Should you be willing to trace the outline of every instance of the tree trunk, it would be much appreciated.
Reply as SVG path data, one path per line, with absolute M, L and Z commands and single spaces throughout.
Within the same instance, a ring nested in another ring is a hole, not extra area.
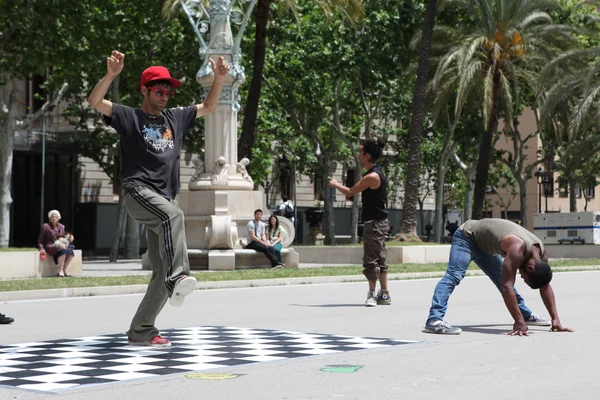
M 139 224 L 127 213 L 126 224 L 127 224 L 124 248 L 124 259 L 139 259 L 140 257 L 139 248 L 140 250 L 140 245 Z
M 441 238 L 443 230 L 443 211 L 444 193 L 445 175 L 447 168 L 448 156 L 442 153 L 438 165 L 437 177 L 436 196 L 435 202 L 434 235 L 434 242 L 441 242 Z
M 400 234 L 406 236 L 416 236 L 416 209 L 420 184 L 420 172 L 421 148 L 423 124 L 426 112 L 426 88 L 428 81 L 433 30 L 435 22 L 436 8 L 436 0 L 427 0 L 421 36 L 420 48 L 417 71 L 417 78 L 413 98 L 411 122 L 409 132 L 409 148 L 406 173 L 402 218 L 400 226 Z
M 577 212 L 577 199 L 576 194 L 577 182 L 577 178 L 574 176 L 569 176 L 568 184 L 569 188 L 569 204 L 570 212 Z
M 467 183 L 466 188 L 464 204 L 464 222 L 472 218 L 473 208 L 474 186 L 474 181 L 476 173 L 476 169 L 469 166 L 465 172 L 464 170 Z
M 443 222 L 442 218 L 444 197 L 444 192 L 445 176 L 450 156 L 454 154 L 454 145 L 451 145 L 451 140 L 457 123 L 450 123 L 450 119 L 448 115 L 448 131 L 446 134 L 438 163 L 437 176 L 436 196 L 435 200 L 434 237 L 434 242 L 441 242 L 441 238 L 443 229 Z
M 424 212 L 424 200 L 419 199 L 418 201 L 419 207 L 419 223 L 420 229 L 419 231 L 421 236 L 425 235 L 424 229 L 425 225 Z
M 11 191 L 12 166 L 13 154 L 14 132 L 14 125 L 11 129 L 11 117 L 9 112 L 2 116 L 0 138 L 0 198 L 1 202 L 0 209 L 0 248 L 5 248 L 9 246 L 10 232 L 10 211 L 12 202 Z
M 12 202 L 11 191 L 12 167 L 14 138 L 15 130 L 15 121 L 12 112 L 12 106 L 14 98 L 14 91 L 11 89 L 6 105 L 0 98 L 0 203 L 0 248 L 5 248 L 9 246 L 10 236 L 10 210 Z
M 479 155 L 475 180 L 474 199 L 473 212 L 472 219 L 481 219 L 483 215 L 483 210 L 486 192 L 486 187 L 488 179 L 491 160 L 491 150 L 493 139 L 498 127 L 499 107 L 500 79 L 500 74 L 496 71 L 493 80 L 492 106 L 487 128 L 480 142 Z
M 329 187 L 329 182 L 328 177 L 332 175 L 332 164 L 330 156 L 328 154 L 323 156 L 322 171 L 322 178 L 323 192 L 325 196 L 324 207 L 323 230 L 323 235 L 325 235 L 325 239 L 324 243 L 327 245 L 336 245 L 335 235 L 334 208 L 333 209 L 334 197 L 330 194 L 332 192 Z
M 243 113 L 243 119 L 242 132 L 238 144 L 238 157 L 240 160 L 245 157 L 252 160 L 252 148 L 255 140 L 256 124 L 258 109 L 262 86 L 262 77 L 265 59 L 266 41 L 266 30 L 270 15 L 270 6 L 273 0 L 259 0 L 257 4 L 256 13 L 256 27 L 254 44 L 253 63 L 253 71 L 247 101 Z
M 124 191 L 123 187 L 121 187 L 119 196 L 119 200 L 117 208 L 116 223 L 113 233 L 111 248 L 109 255 L 109 262 L 116 262 L 119 254 L 120 241 L 123 223 L 125 210 L 124 199 Z

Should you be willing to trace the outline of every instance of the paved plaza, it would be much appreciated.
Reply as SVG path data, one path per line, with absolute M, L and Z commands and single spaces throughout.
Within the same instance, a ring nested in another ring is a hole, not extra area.
M 124 346 L 124 333 L 141 298 L 141 294 L 3 302 L 0 311 L 15 318 L 15 324 L 0 326 L 0 399 L 50 398 L 73 399 L 288 399 L 292 400 L 343 399 L 597 399 L 600 388 L 597 365 L 600 349 L 595 344 L 600 327 L 596 305 L 600 302 L 600 272 L 573 272 L 555 274 L 553 284 L 563 325 L 574 328 L 576 333 L 551 333 L 542 327 L 530 327 L 530 337 L 509 337 L 503 334 L 513 325 L 499 294 L 486 277 L 467 277 L 452 296 L 447 321 L 463 328 L 461 336 L 428 335 L 422 331 L 436 279 L 391 281 L 392 306 L 363 307 L 366 282 L 195 291 L 180 309 L 166 306 L 156 322 L 175 346 L 166 352 Z M 538 294 L 518 283 L 519 289 L 534 312 L 548 316 Z

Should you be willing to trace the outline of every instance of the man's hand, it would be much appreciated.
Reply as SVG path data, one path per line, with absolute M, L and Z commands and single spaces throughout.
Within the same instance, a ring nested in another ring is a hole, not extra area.
M 335 188 L 337 188 L 339 186 L 339 182 L 335 179 L 331 177 L 329 177 L 329 186 Z
M 513 325 L 513 329 L 512 331 L 507 333 L 507 335 L 514 336 L 528 336 L 528 327 L 524 320 L 520 321 L 516 321 Z
M 123 69 L 124 63 L 124 59 L 125 55 L 115 50 L 113 50 L 110 57 L 107 58 L 107 72 L 109 76 L 115 77 L 120 74 Z
M 41 250 L 40 251 L 40 255 L 46 255 L 46 251 L 43 249 Z
M 230 69 L 230 66 L 225 59 L 221 56 L 220 56 L 215 64 L 215 61 L 211 58 L 209 59 L 215 78 L 220 79 L 224 79 L 227 75 Z
M 574 332 L 574 330 L 570 328 L 564 327 L 561 324 L 559 319 L 553 319 L 552 321 L 552 325 L 550 329 L 551 332 Z

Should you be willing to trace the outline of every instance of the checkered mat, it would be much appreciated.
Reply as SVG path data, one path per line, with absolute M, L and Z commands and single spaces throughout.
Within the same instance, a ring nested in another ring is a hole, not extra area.
M 84 385 L 107 383 L 193 371 L 197 371 L 262 362 L 365 349 L 414 343 L 413 341 L 320 334 L 310 334 L 297 332 L 211 326 L 164 330 L 160 333 L 172 341 L 172 348 L 153 349 L 146 346 L 129 346 L 125 334 L 103 335 L 0 346 L 0 384 L 25 389 L 48 391 L 80 387 Z

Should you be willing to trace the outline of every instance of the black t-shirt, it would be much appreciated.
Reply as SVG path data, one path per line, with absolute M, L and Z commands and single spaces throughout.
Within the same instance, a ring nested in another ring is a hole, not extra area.
M 120 136 L 120 148 L 121 174 L 123 185 L 126 190 L 139 185 L 149 187 L 166 198 L 171 199 L 175 198 L 179 192 L 180 186 L 179 177 L 180 169 L 179 164 L 184 134 L 194 126 L 197 112 L 196 106 L 173 108 L 164 110 L 157 116 L 150 116 L 140 109 L 130 107 L 117 104 L 113 104 L 113 113 L 111 117 L 104 116 L 105 122 L 114 128 Z
M 380 167 L 375 165 L 364 174 L 363 177 L 373 172 L 378 174 L 381 182 L 379 187 L 376 189 L 367 188 L 362 193 L 362 221 L 365 222 L 376 220 L 381 220 L 387 218 L 388 214 L 388 210 L 386 209 L 387 197 L 387 180 Z

